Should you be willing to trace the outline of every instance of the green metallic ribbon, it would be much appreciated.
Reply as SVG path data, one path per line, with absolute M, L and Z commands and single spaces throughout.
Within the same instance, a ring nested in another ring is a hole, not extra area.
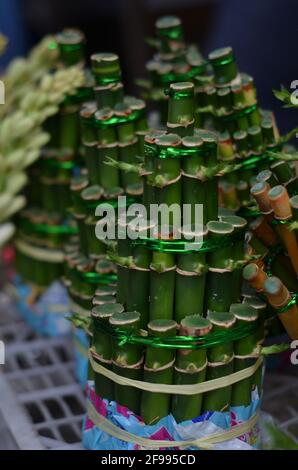
M 106 325 L 99 320 L 94 319 L 94 327 L 110 336 L 117 341 L 120 346 L 127 344 L 136 344 L 166 349 L 198 349 L 207 348 L 241 339 L 253 333 L 258 330 L 260 320 L 254 324 L 246 324 L 238 325 L 231 329 L 226 331 L 211 332 L 211 333 L 199 337 L 187 336 L 180 336 L 161 338 L 157 337 L 136 335 L 133 331 L 117 329 L 112 328 L 108 325 Z
M 224 114 L 217 112 L 217 109 L 215 109 L 211 106 L 200 107 L 195 111 L 198 113 L 209 113 L 225 122 L 230 122 L 246 116 L 250 114 L 258 108 L 257 104 L 256 104 L 251 105 L 251 106 L 243 108 L 239 110 L 235 110 L 228 114 Z
M 42 163 L 48 166 L 58 169 L 67 169 L 71 170 L 73 169 L 75 165 L 73 161 L 60 161 L 56 159 L 50 158 L 48 159 L 43 159 Z
M 181 240 L 163 240 L 155 238 L 149 238 L 141 237 L 131 241 L 132 245 L 140 245 L 144 246 L 149 249 L 156 251 L 165 252 L 180 253 L 207 252 L 214 251 L 223 247 L 230 246 L 235 242 L 239 240 L 244 237 L 245 230 L 243 229 L 229 235 L 223 236 L 219 238 L 210 239 L 202 242 L 203 243 L 197 242 Z M 188 249 L 184 247 L 191 244 L 192 248 Z
M 278 314 L 281 314 L 288 311 L 293 305 L 297 304 L 298 297 L 298 293 L 291 293 L 291 297 L 292 297 L 290 301 L 284 306 L 280 308 L 276 308 L 275 310 L 276 310 Z
M 63 225 L 52 225 L 41 223 L 36 224 L 31 222 L 26 219 L 21 219 L 20 224 L 20 228 L 24 230 L 28 229 L 29 230 L 33 232 L 39 233 L 50 234 L 73 235 L 78 233 L 78 229 L 65 224 Z
M 118 74 L 114 76 L 108 76 L 100 77 L 96 75 L 96 71 L 94 74 L 95 76 L 95 80 L 97 85 L 103 86 L 108 85 L 112 83 L 116 83 L 120 81 L 120 75 Z
M 161 148 L 151 144 L 145 143 L 144 146 L 146 156 L 150 156 L 163 159 L 168 158 L 181 158 L 189 156 L 198 155 L 202 155 L 207 156 L 211 151 L 215 149 L 217 143 L 206 143 L 203 148 L 194 148 L 188 149 L 173 147 L 165 147 Z
M 166 37 L 173 40 L 181 39 L 182 37 L 182 29 L 181 25 L 177 25 L 167 29 L 160 29 L 158 32 L 159 35 L 162 36 Z
M 95 272 L 86 272 L 84 273 L 80 273 L 81 276 L 83 280 L 90 284 L 100 284 L 107 285 L 113 283 L 117 281 L 117 275 L 115 274 L 102 274 Z
M 226 172 L 232 172 L 241 169 L 254 169 L 260 163 L 270 162 L 274 160 L 275 160 L 275 158 L 271 156 L 271 150 L 269 155 L 266 150 L 263 154 L 257 155 L 253 155 L 247 158 L 242 160 L 241 162 L 234 165 L 231 165 L 231 170 Z
M 258 217 L 263 215 L 263 213 L 258 210 L 247 207 L 245 208 L 241 207 L 241 208 L 237 213 L 240 217 L 249 218 L 253 218 Z
M 224 122 L 228 122 L 239 119 L 239 118 L 244 117 L 250 114 L 254 111 L 258 109 L 258 108 L 257 104 L 253 104 L 255 105 L 252 105 L 243 109 L 241 109 L 238 111 L 236 111 L 231 114 L 221 116 L 221 118 Z
M 214 66 L 221 66 L 226 65 L 234 61 L 234 55 L 232 54 L 231 53 L 228 57 L 224 58 L 212 59 L 214 60 L 208 61 Z
M 90 119 L 90 124 L 93 122 L 94 125 L 99 128 L 104 128 L 108 126 L 112 126 L 120 124 L 122 124 L 130 122 L 135 121 L 141 118 L 145 115 L 145 110 L 141 109 L 143 110 L 138 110 L 132 111 L 129 115 L 125 116 L 112 116 L 111 118 L 103 120 L 97 120 L 96 118 L 93 120 Z
M 48 49 L 53 50 L 58 48 L 58 43 L 56 41 L 52 40 L 48 43 Z
M 285 220 L 279 219 L 274 219 L 270 222 L 272 226 L 277 225 L 287 225 L 290 231 L 295 230 L 296 230 L 297 221 L 293 221 L 292 218 L 290 218 Z
M 174 99 L 177 100 L 188 98 L 190 98 L 194 96 L 194 91 L 193 87 L 191 90 L 184 90 L 180 91 L 174 90 L 171 88 L 166 88 L 164 91 L 165 95 L 169 96 Z
M 188 81 L 192 79 L 198 75 L 201 75 L 204 71 L 207 63 L 205 60 L 201 65 L 193 67 L 187 72 L 179 74 L 174 72 L 171 72 L 163 74 L 159 76 L 160 79 L 158 84 L 161 86 L 167 85 L 171 83 Z M 168 87 L 165 91 L 166 96 L 167 95 L 166 91 L 168 91 Z
M 61 51 L 66 52 L 66 53 L 76 51 L 82 49 L 82 45 L 81 43 L 71 44 L 65 44 L 59 43 L 59 47 Z

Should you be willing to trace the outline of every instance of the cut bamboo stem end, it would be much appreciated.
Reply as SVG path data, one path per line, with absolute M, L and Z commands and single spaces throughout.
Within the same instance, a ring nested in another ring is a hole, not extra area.
M 288 193 L 284 186 L 279 185 L 271 189 L 269 193 L 269 197 L 273 208 L 276 219 L 281 220 L 289 220 L 292 216 L 292 210 Z M 298 246 L 296 237 L 294 233 L 285 225 L 279 225 L 277 228 L 278 232 L 280 235 L 287 250 L 293 266 L 297 276 L 298 276 Z
M 256 264 L 255 263 L 251 263 L 246 266 L 245 267 L 243 271 L 243 278 L 258 292 L 262 292 L 264 289 L 264 284 L 268 277 L 265 271 Z
M 269 302 L 273 308 L 278 309 L 285 307 L 292 298 L 288 290 L 284 285 L 279 279 L 275 277 L 270 277 L 266 282 L 264 286 L 264 290 L 266 295 Z M 279 318 L 287 332 L 292 339 L 298 339 L 298 311 L 297 304 L 293 304 L 289 309 L 282 313 L 278 313 Z
M 199 315 L 191 315 L 184 318 L 181 322 L 179 330 L 179 335 L 186 336 L 190 336 L 194 337 L 201 336 L 208 334 L 212 329 L 212 325 L 209 320 L 205 319 Z M 187 353 L 186 349 L 183 353 Z
M 177 352 L 175 367 L 175 384 L 193 384 L 203 382 L 206 376 L 207 354 L 207 350 L 203 348 L 198 350 L 184 349 L 179 349 Z M 202 402 L 202 394 L 197 394 L 192 396 L 174 395 L 172 401 L 172 413 L 178 423 L 200 415 Z M 179 330 L 179 335 L 197 337 L 207 334 L 211 331 L 212 325 L 209 320 L 198 315 L 192 315 L 184 318 L 181 322 Z
M 274 214 L 277 219 L 284 220 L 291 218 L 292 214 L 289 196 L 285 187 L 280 185 L 274 187 L 269 191 L 268 196 L 272 207 L 274 211 Z
M 264 291 L 267 297 L 270 304 L 275 308 L 282 308 L 287 304 L 290 299 L 290 294 L 288 290 L 284 284 L 276 277 L 269 277 L 264 284 Z
M 268 194 L 270 190 L 270 187 L 268 183 L 264 182 L 257 182 L 251 189 L 251 193 L 252 195 L 256 200 L 259 206 L 260 211 L 264 214 L 270 214 L 272 211 L 271 203 Z

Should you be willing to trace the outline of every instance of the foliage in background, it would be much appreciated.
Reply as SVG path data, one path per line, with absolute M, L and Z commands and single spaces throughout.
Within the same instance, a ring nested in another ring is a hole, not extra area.
M 269 435 L 270 443 L 270 448 L 276 450 L 298 450 L 298 445 L 297 441 L 288 434 L 277 427 L 271 423 L 267 423 L 266 422 L 265 427 Z
M 2 34 L 0 32 L 0 55 L 4 53 L 5 52 L 8 41 L 6 37 Z
M 297 107 L 298 105 L 298 103 L 293 102 L 293 94 L 297 93 L 295 91 L 291 92 L 288 90 L 282 85 L 280 90 L 273 90 L 273 93 L 276 98 L 284 103 L 284 106 L 282 107 L 286 108 Z M 297 98 L 294 99 L 297 100 Z

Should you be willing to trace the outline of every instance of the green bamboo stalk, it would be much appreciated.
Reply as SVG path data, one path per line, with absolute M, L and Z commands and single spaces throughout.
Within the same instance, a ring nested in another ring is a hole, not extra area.
M 56 35 L 56 39 L 58 43 L 59 49 L 59 57 L 62 63 L 67 66 L 72 66 L 76 64 L 83 63 L 85 55 L 85 36 L 80 30 L 72 28 L 66 28 L 60 33 Z
M 219 158 L 223 161 L 230 161 L 234 160 L 234 155 L 233 142 L 231 137 L 228 131 L 225 131 L 219 134 L 218 145 L 218 150 Z
M 178 349 L 176 357 L 174 383 L 177 385 L 189 385 L 204 382 L 206 377 L 207 355 L 207 351 L 205 347 L 198 349 Z M 202 394 L 196 394 L 194 395 L 173 395 L 172 404 L 172 413 L 178 423 L 195 418 L 201 414 L 202 398 Z M 208 334 L 211 330 L 212 326 L 209 320 L 201 317 L 200 315 L 193 315 L 184 318 L 181 322 L 179 331 L 179 335 L 197 337 Z
M 235 355 L 234 364 L 234 368 L 235 372 L 248 367 L 254 364 L 259 354 L 259 344 L 263 341 L 259 337 L 259 331 L 257 328 L 254 333 L 250 334 L 243 338 L 234 342 L 234 351 Z M 248 406 L 251 401 L 251 392 L 257 385 L 260 396 L 261 391 L 262 371 L 260 367 L 253 377 L 246 378 L 239 382 L 233 384 L 231 406 Z M 259 318 L 257 310 L 246 304 L 232 304 L 230 310 L 235 316 L 237 320 L 237 325 L 250 323 L 251 324 L 256 324 Z
M 98 219 L 94 216 L 95 210 L 101 199 L 103 195 L 104 191 L 101 187 L 97 185 L 93 185 L 86 188 L 81 192 L 81 198 L 83 199 L 85 207 L 84 208 L 85 218 L 84 220 L 86 237 L 87 249 L 88 256 L 92 259 L 97 259 L 106 252 L 106 246 L 102 241 L 98 239 L 95 232 L 95 227 Z
M 94 307 L 91 312 L 92 326 L 92 346 L 95 350 L 97 355 L 96 360 L 99 364 L 112 371 L 112 345 L 111 336 L 103 330 L 109 326 L 109 320 L 114 313 L 123 311 L 123 307 L 119 304 L 108 304 Z M 104 376 L 95 372 L 94 374 L 95 388 L 96 394 L 103 398 L 110 400 L 114 400 L 114 385 L 112 381 Z
M 137 158 L 138 141 L 135 133 L 136 129 L 135 123 L 132 121 L 128 121 L 117 125 L 117 134 L 119 145 L 119 156 L 121 161 L 125 163 L 132 164 L 138 163 Z M 125 189 L 128 185 L 137 183 L 139 181 L 139 177 L 137 173 L 131 172 L 121 171 L 121 179 L 122 185 Z M 114 111 L 117 116 L 125 118 L 127 116 L 133 111 L 127 102 L 123 103 L 119 103 L 115 106 Z
M 229 245 L 208 253 L 207 262 L 209 269 L 207 277 L 207 287 L 205 295 L 206 299 L 205 300 L 206 309 L 212 311 L 224 312 L 228 311 L 233 297 L 233 288 L 232 281 L 234 272 L 227 268 L 229 259 L 231 260 L 233 251 L 232 244 Z M 207 223 L 208 233 L 208 237 L 220 240 L 222 237 L 226 237 L 233 233 L 234 229 L 233 225 L 227 222 L 211 221 Z
M 202 252 L 192 252 L 194 253 L 182 254 L 177 255 L 177 262 L 175 288 L 175 319 L 179 324 L 187 315 L 199 314 L 203 315 L 204 307 L 204 297 L 206 277 L 206 253 Z M 194 226 L 196 227 L 183 228 L 180 232 L 183 238 L 190 242 L 192 236 L 192 242 L 196 238 L 201 237 L 203 239 L 207 234 L 207 228 L 202 226 Z
M 113 370 L 119 375 L 133 379 L 141 380 L 142 376 L 142 369 L 143 355 L 142 346 L 131 344 L 120 345 L 117 340 L 113 340 L 112 344 Z M 140 390 L 133 387 L 115 384 L 114 389 L 116 402 L 127 408 L 137 414 L 139 413 L 140 401 Z M 114 313 L 109 321 L 113 329 L 120 328 L 122 330 L 136 332 L 139 330 L 140 318 L 140 314 L 137 312 Z
M 298 191 L 298 182 L 295 169 L 288 162 L 284 161 L 278 161 L 270 167 L 273 172 L 277 178 L 280 184 L 283 184 L 286 188 L 290 196 L 296 195 Z
M 224 87 L 217 89 L 217 96 L 216 94 L 217 102 L 217 112 L 223 114 L 228 114 L 232 109 L 232 93 L 231 88 L 227 87 Z
M 229 83 L 235 79 L 238 73 L 236 64 L 234 58 L 233 51 L 231 47 L 224 47 L 226 48 L 217 49 L 210 53 L 208 57 L 212 65 L 215 76 L 215 83 L 219 85 L 223 85 Z
M 167 54 L 174 53 L 174 57 L 179 56 L 184 48 L 183 36 L 183 32 L 180 18 L 173 16 L 163 16 L 156 21 L 155 26 L 157 36 L 159 40 L 158 48 L 162 54 Z
M 260 126 L 252 126 L 250 127 L 249 127 L 247 132 L 248 134 L 248 138 L 251 150 L 252 150 L 254 154 L 260 154 L 263 150 L 264 146 L 263 142 L 263 138 L 262 131 Z
M 249 150 L 248 143 L 248 139 L 247 132 L 244 130 L 241 130 L 234 132 L 233 137 L 235 143 L 236 149 L 237 154 L 242 158 L 246 156 L 247 156 Z
M 129 142 L 123 143 L 119 142 L 118 146 L 119 148 L 119 155 L 120 161 L 124 163 L 133 165 L 138 163 L 137 159 L 138 153 L 138 140 L 136 136 Z M 139 175 L 135 172 L 121 171 L 120 176 L 121 181 L 121 185 L 126 189 L 129 185 L 136 184 L 140 181 Z
M 148 382 L 164 384 L 173 384 L 173 366 L 175 355 L 175 349 L 169 349 L 157 348 L 153 346 L 147 346 L 144 369 L 144 381 Z M 164 393 L 154 393 L 143 390 L 141 401 L 141 415 L 146 424 L 154 424 L 161 419 L 169 414 L 170 409 L 171 395 Z M 150 336 L 162 338 L 176 336 L 177 323 L 172 320 L 165 320 L 161 319 L 151 321 L 148 325 L 148 331 Z
M 149 179 L 152 178 L 153 172 L 154 171 L 155 157 L 149 152 L 145 152 L 144 158 L 143 171 L 143 175 L 142 179 L 143 181 L 144 195 L 143 200 L 147 211 L 151 210 L 150 209 L 150 205 L 156 203 L 155 187 L 151 185 Z M 165 131 L 160 131 L 151 131 L 146 135 L 144 140 L 145 144 L 151 147 L 156 147 L 156 139 L 165 134 Z
M 95 124 L 97 127 L 98 144 L 97 149 L 97 158 L 98 172 L 99 184 L 106 189 L 116 186 L 119 186 L 120 182 L 120 177 L 119 170 L 115 167 L 107 166 L 105 163 L 107 156 L 117 161 L 119 156 L 119 152 L 117 140 L 117 135 L 115 126 L 110 126 L 102 127 L 103 122 L 108 118 L 112 116 L 112 111 L 108 108 L 102 108 L 95 113 Z
M 150 321 L 161 319 L 172 319 L 173 316 L 174 304 L 175 274 L 176 266 L 175 257 L 172 253 L 168 253 L 160 251 L 152 251 L 152 261 L 150 265 L 150 302 L 149 315 Z
M 71 99 L 69 98 L 70 103 L 66 103 L 62 106 L 60 110 L 59 137 L 59 147 L 62 149 L 69 149 L 74 152 L 76 152 L 78 148 L 79 144 L 79 139 L 80 135 L 79 130 L 79 107 L 77 104 L 71 103 Z
M 132 246 L 131 256 L 132 254 L 132 265 L 129 270 L 129 280 L 128 289 L 127 308 L 132 311 L 135 310 L 139 312 L 141 316 L 140 319 L 140 328 L 145 329 L 148 323 L 149 311 L 150 278 L 150 265 L 152 257 L 149 249 L 141 245 Z M 148 222 L 138 229 L 138 236 L 150 236 L 150 231 L 155 225 Z
M 121 82 L 121 70 L 118 55 L 111 53 L 96 53 L 91 56 L 91 60 L 92 72 L 96 82 L 95 93 L 97 104 L 99 109 L 106 107 L 110 107 L 112 108 L 118 103 L 123 101 L 123 86 Z
M 208 360 L 208 364 L 206 376 L 206 381 L 226 376 L 233 372 L 233 359 L 234 355 L 232 342 L 226 342 L 209 348 L 207 352 Z M 227 411 L 231 403 L 232 386 L 228 386 L 207 392 L 204 394 L 202 411 Z M 233 314 L 228 312 L 209 312 L 207 317 L 212 325 L 213 331 L 223 331 L 232 329 L 235 323 L 235 318 Z
M 248 202 L 250 198 L 250 193 L 249 186 L 247 182 L 243 180 L 239 180 L 236 185 L 237 195 L 238 199 L 240 202 L 241 206 L 246 205 Z
M 149 176 L 150 182 L 155 188 L 155 202 L 159 205 L 166 204 L 169 209 L 172 204 L 181 205 L 181 181 L 180 158 L 162 158 L 156 157 L 154 163 L 154 171 L 153 175 Z M 165 148 L 173 147 L 174 148 L 180 145 L 181 141 L 178 135 L 172 134 L 166 134 L 156 138 L 156 144 L 160 151 L 161 151 Z M 176 227 L 181 225 L 181 214 L 177 214 L 171 210 L 168 224 Z M 166 223 L 159 219 L 156 223 L 161 224 Z
M 73 208 L 75 213 L 78 214 L 84 214 L 85 207 L 84 202 L 81 195 L 82 191 L 88 186 L 88 177 L 85 175 L 80 175 L 73 177 L 73 178 L 71 182 L 71 188 L 70 186 L 73 204 Z
M 220 219 L 224 222 L 230 223 L 234 229 L 234 234 L 242 230 L 243 232 L 243 236 L 238 240 L 234 242 L 232 249 L 232 257 L 234 262 L 240 261 L 244 261 L 245 254 L 244 250 L 244 229 L 247 225 L 247 221 L 243 218 L 238 216 L 225 216 Z M 239 266 L 235 266 L 233 272 L 232 280 L 233 288 L 233 302 L 240 301 L 242 284 L 242 271 L 243 265 L 239 263 Z
M 130 270 L 125 266 L 118 264 L 117 267 L 117 302 L 122 303 L 126 309 L 129 297 L 128 296 L 128 292 L 130 281 Z M 131 244 L 127 236 L 127 227 L 129 223 L 129 220 L 125 221 L 118 219 L 117 252 L 119 257 L 128 258 L 131 254 Z
M 83 295 L 90 296 L 92 302 L 92 299 L 95 293 L 96 288 L 95 284 L 82 281 L 81 280 L 79 289 L 79 293 Z M 87 273 L 91 271 L 93 267 L 93 263 L 87 258 L 83 258 L 77 262 L 76 267 L 79 273 Z
M 95 102 L 85 102 L 81 108 L 80 113 L 81 135 L 82 142 L 85 144 L 91 144 L 97 141 L 97 135 L 95 126 L 93 121 L 95 113 L 97 109 Z
M 273 123 L 271 118 L 268 119 L 264 118 L 261 123 L 262 133 L 265 145 L 267 146 L 274 145 L 276 144 L 274 132 Z
M 183 178 L 182 179 L 182 200 L 183 204 L 190 204 L 190 210 L 183 214 L 183 224 L 188 225 L 198 223 L 196 219 L 197 215 L 196 204 L 200 204 L 204 205 L 206 198 L 206 186 L 204 182 L 199 179 L 201 168 L 204 164 L 204 155 L 202 151 L 203 144 L 203 140 L 196 136 L 187 136 L 182 139 L 182 146 L 186 149 L 198 149 L 197 153 L 191 156 L 186 156 L 182 161 Z M 206 216 L 204 211 L 203 223 L 206 223 Z
M 266 312 L 268 311 L 269 312 L 271 307 L 269 305 L 268 306 L 266 301 L 260 298 L 255 296 L 250 296 L 252 297 L 247 297 L 243 299 L 243 304 L 247 304 L 254 308 L 257 311 L 259 320 L 259 324 L 258 329 L 256 335 L 256 340 L 258 344 L 261 344 L 267 335 L 265 332 Z
M 194 124 L 194 85 L 190 82 L 182 82 L 178 83 L 171 83 L 169 90 L 168 117 L 167 128 L 168 132 L 173 132 L 181 137 L 193 134 Z
M 251 106 L 255 104 L 256 102 L 256 90 L 254 84 L 253 78 L 249 75 L 245 73 L 240 73 L 243 92 L 244 98 L 244 102 L 246 106 Z
M 233 108 L 236 109 L 241 109 L 243 108 L 245 103 L 244 96 L 244 92 L 242 84 L 233 84 L 231 88 L 232 94 Z
M 204 217 L 204 221 L 216 220 L 218 217 L 218 179 L 213 172 L 204 184 L 205 194 L 208 194 L 208 198 L 205 196 Z M 215 133 L 210 131 L 200 129 L 197 135 L 203 140 L 204 162 L 204 166 L 208 169 L 216 167 L 217 163 L 217 137 Z

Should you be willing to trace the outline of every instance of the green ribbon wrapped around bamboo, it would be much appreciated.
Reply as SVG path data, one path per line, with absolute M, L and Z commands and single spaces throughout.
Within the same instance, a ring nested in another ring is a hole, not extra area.
M 101 325 L 99 326 L 107 334 L 112 336 L 114 341 L 117 341 L 120 345 L 131 344 L 141 345 L 145 346 L 149 345 L 156 348 L 175 349 L 202 349 L 211 348 L 222 343 L 231 342 L 244 338 L 251 334 L 255 333 L 259 327 L 259 323 L 255 324 L 241 324 L 237 325 L 230 330 L 214 332 L 196 337 L 180 335 L 175 337 L 171 337 L 161 338 L 137 334 L 132 330 L 125 330 L 120 327 L 111 329 L 110 327 Z

